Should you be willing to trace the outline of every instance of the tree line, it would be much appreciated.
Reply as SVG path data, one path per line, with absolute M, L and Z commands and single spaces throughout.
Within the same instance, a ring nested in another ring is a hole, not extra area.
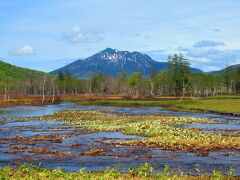
M 35 95 L 39 95 L 43 96 L 43 101 L 46 95 L 53 97 L 53 101 L 56 95 L 69 94 L 115 94 L 120 95 L 143 96 L 190 96 L 205 96 L 221 94 L 229 94 L 240 93 L 240 70 L 238 71 L 232 72 L 230 68 L 226 69 L 225 73 L 221 74 L 210 74 L 199 72 L 192 72 L 190 69 L 190 65 L 187 59 L 186 60 L 182 54 L 175 54 L 169 57 L 168 64 L 168 69 L 159 73 L 154 69 L 151 70 L 150 77 L 144 77 L 141 72 L 135 72 L 129 75 L 122 71 L 115 77 L 106 76 L 104 73 L 91 74 L 89 78 L 85 79 L 81 79 L 74 77 L 73 78 L 69 72 L 63 72 L 59 71 L 56 76 L 45 73 L 33 73 L 23 79 L 12 78 L 8 80 L 4 79 L 0 79 L 0 91 L 4 96 L 5 100 L 13 94 L 19 93 L 24 95 L 28 94 Z

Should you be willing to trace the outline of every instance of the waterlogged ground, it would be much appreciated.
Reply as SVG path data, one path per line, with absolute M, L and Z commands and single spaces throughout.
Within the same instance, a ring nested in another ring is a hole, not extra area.
M 180 116 L 207 118 L 216 119 L 209 124 L 202 124 L 196 123 L 185 125 L 176 125 L 182 128 L 194 128 L 198 131 L 202 131 L 215 134 L 222 133 L 232 136 L 239 137 L 240 131 L 240 118 L 209 114 L 197 113 L 191 113 L 168 111 L 160 107 L 119 107 L 87 106 L 77 106 L 71 103 L 64 103 L 57 105 L 49 105 L 40 107 L 34 106 L 20 106 L 0 109 L 0 166 L 13 165 L 24 162 L 38 164 L 41 162 L 42 167 L 49 167 L 54 169 L 60 167 L 70 171 L 75 171 L 85 167 L 88 170 L 95 171 L 104 170 L 108 167 L 116 167 L 122 171 L 126 171 L 131 167 L 138 166 L 143 163 L 150 163 L 156 170 L 162 170 L 166 164 L 173 169 L 197 173 L 195 169 L 198 168 L 203 173 L 216 170 L 227 172 L 231 166 L 236 170 L 236 174 L 240 175 L 240 150 L 218 150 L 206 152 L 198 151 L 189 152 L 165 150 L 161 150 L 160 148 L 152 147 L 117 145 L 110 142 L 122 142 L 139 139 L 144 139 L 144 137 L 129 135 L 125 135 L 120 132 L 99 132 L 95 130 L 85 130 L 79 125 L 72 125 L 57 121 L 33 121 L 29 120 L 23 121 L 22 117 L 42 116 L 52 114 L 56 112 L 70 110 L 103 110 L 113 114 L 133 116 L 137 115 L 154 114 L 162 114 Z

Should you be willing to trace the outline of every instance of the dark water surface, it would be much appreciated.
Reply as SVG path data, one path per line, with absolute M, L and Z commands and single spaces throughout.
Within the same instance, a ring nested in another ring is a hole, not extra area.
M 189 124 L 181 127 L 190 127 L 203 128 L 203 131 L 214 133 L 221 132 L 221 129 L 232 129 L 233 132 L 239 133 L 240 129 L 240 118 L 218 115 L 202 113 L 195 113 L 168 111 L 160 107 L 127 107 L 93 106 L 77 106 L 72 103 L 62 103 L 57 105 L 35 106 L 21 106 L 5 108 L 0 108 L 0 166 L 12 165 L 24 162 L 38 164 L 41 162 L 42 167 L 48 167 L 54 169 L 59 167 L 71 171 L 76 171 L 82 168 L 86 168 L 86 170 L 97 171 L 106 169 L 106 167 L 116 167 L 123 171 L 127 171 L 131 167 L 137 166 L 146 162 L 152 164 L 157 171 L 162 170 L 167 163 L 173 169 L 179 169 L 194 173 L 196 168 L 200 169 L 203 173 L 214 170 L 220 170 L 226 173 L 231 166 L 237 171 L 237 175 L 240 175 L 239 166 L 240 168 L 240 151 L 229 151 L 223 150 L 210 152 L 208 157 L 199 157 L 196 152 L 168 151 L 157 148 L 118 146 L 102 144 L 104 142 L 125 141 L 131 139 L 141 139 L 145 137 L 124 135 L 120 132 L 87 132 L 80 127 L 66 124 L 62 124 L 62 122 L 42 121 L 35 121 L 17 122 L 18 117 L 42 116 L 65 110 L 101 110 L 114 111 L 115 114 L 128 113 L 132 115 L 155 114 L 164 114 L 178 116 L 209 118 L 215 119 L 216 124 Z M 48 137 L 53 135 L 53 140 L 34 141 L 36 145 L 28 145 L 28 142 L 24 142 L 17 140 L 7 140 L 3 138 L 20 136 L 30 138 Z M 59 152 L 54 154 L 49 153 L 44 153 L 40 154 L 31 152 L 6 153 L 6 152 L 18 150 L 14 147 L 22 147 L 24 151 L 43 149 L 52 152 Z M 100 156 L 86 156 L 80 153 L 101 149 L 105 153 Z M 229 156 L 220 156 L 230 152 L 234 154 Z M 218 129 L 218 131 L 213 131 L 213 129 Z

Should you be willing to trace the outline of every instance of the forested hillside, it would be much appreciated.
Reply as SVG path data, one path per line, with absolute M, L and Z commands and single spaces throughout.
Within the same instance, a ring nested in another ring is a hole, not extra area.
M 50 75 L 46 73 L 34 70 L 32 70 L 25 68 L 18 67 L 2 61 L 0 61 L 0 92 L 5 95 L 5 98 L 10 98 L 10 95 L 14 93 L 29 94 L 39 94 L 42 88 L 41 85 L 43 81 L 43 79 L 49 79 L 51 75 Z
M 94 73 L 89 76 L 89 78 L 81 79 L 71 76 L 71 73 L 67 71 L 59 71 L 55 76 L 47 73 L 17 67 L 0 61 L 0 93 L 3 95 L 4 99 L 9 99 L 13 94 L 34 95 L 40 95 L 44 98 L 45 95 L 49 95 L 53 97 L 56 95 L 69 94 L 111 94 L 131 96 L 161 96 L 165 95 L 176 96 L 181 96 L 185 95 L 192 96 L 206 96 L 220 94 L 229 94 L 240 93 L 240 71 L 227 71 L 221 74 L 208 74 L 201 72 L 195 72 L 191 71 L 189 61 L 181 54 L 175 54 L 169 58 L 168 65 L 168 69 L 160 72 L 153 68 L 150 73 L 150 77 L 145 77 L 140 71 L 127 74 L 124 70 L 118 73 L 116 77 L 109 76 L 103 73 Z
M 23 68 L 12 65 L 8 63 L 6 63 L 2 61 L 0 61 L 0 78 L 1 82 L 5 81 L 14 80 L 12 79 L 19 80 L 28 80 L 30 78 L 35 78 L 40 76 L 44 74 L 46 73 L 44 73 L 39 71 L 27 69 L 28 68 Z
M 116 77 L 108 76 L 102 72 L 89 75 L 89 79 L 80 79 L 72 78 L 70 72 L 63 72 L 59 71 L 57 75 L 57 88 L 59 93 L 74 93 L 76 94 L 83 93 L 119 94 L 140 96 L 144 95 L 148 96 L 165 95 L 176 95 L 180 96 L 184 95 L 197 96 L 206 96 L 220 94 L 232 94 L 240 92 L 240 71 L 232 72 L 226 72 L 222 74 L 208 74 L 201 72 L 194 72 L 189 69 L 190 65 L 189 63 L 182 54 L 176 54 L 169 58 L 168 65 L 168 69 L 160 72 L 153 68 L 150 77 L 145 77 L 140 71 L 134 72 L 129 75 L 123 70 L 122 72 L 118 73 Z

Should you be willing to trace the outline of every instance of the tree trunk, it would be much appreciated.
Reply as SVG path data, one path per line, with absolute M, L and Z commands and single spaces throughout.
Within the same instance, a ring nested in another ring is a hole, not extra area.
M 4 96 L 4 100 L 7 100 L 7 89 L 8 89 L 7 85 L 5 85 Z
M 152 80 L 151 81 L 150 85 L 151 83 L 151 96 L 154 96 L 154 84 Z
M 44 102 L 45 98 L 45 88 L 46 76 L 44 74 L 43 78 L 42 89 L 42 104 Z
M 55 78 L 56 80 L 55 76 L 52 80 L 51 78 L 52 90 L 52 103 L 54 103 L 55 99 Z

